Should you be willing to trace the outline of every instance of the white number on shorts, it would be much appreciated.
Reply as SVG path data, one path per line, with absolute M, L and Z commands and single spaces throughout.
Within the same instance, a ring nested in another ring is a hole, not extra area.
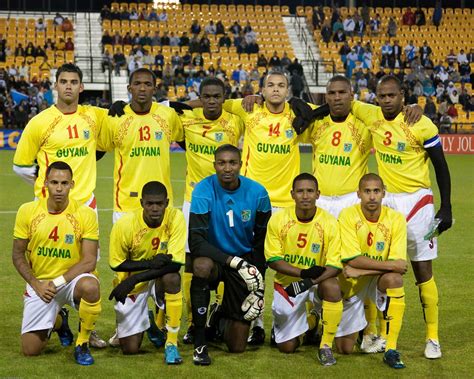
M 228 216 L 229 220 L 229 225 L 230 227 L 234 227 L 233 212 L 233 210 L 229 210 L 226 214 Z

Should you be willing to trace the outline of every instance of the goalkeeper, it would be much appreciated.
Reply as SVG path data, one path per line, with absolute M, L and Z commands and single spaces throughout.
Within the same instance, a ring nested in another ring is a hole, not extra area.
M 308 173 L 302 173 L 293 180 L 291 195 L 295 204 L 273 215 L 269 221 L 265 244 L 265 255 L 268 265 L 277 272 L 274 277 L 274 298 L 272 308 L 273 312 L 275 340 L 280 351 L 286 353 L 294 353 L 300 343 L 299 337 L 314 326 L 308 324 L 305 302 L 309 301 L 314 303 L 316 309 L 322 310 L 322 322 L 324 326 L 318 353 L 318 357 L 322 365 L 329 366 L 336 363 L 332 350 L 332 344 L 341 321 L 341 327 L 347 324 L 343 312 L 343 306 L 340 287 L 336 278 L 342 268 L 340 256 L 340 242 L 339 229 L 336 219 L 326 211 L 314 205 L 319 196 L 318 183 L 315 177 Z
M 233 145 L 225 144 L 216 149 L 214 156 L 214 167 L 216 174 L 204 178 L 195 188 L 192 194 L 189 227 L 189 244 L 193 265 L 193 278 L 191 284 L 191 300 L 195 333 L 193 361 L 195 365 L 209 365 L 211 361 L 208 351 L 205 333 L 205 327 L 210 298 L 210 289 L 216 289 L 219 282 L 223 280 L 225 287 L 222 308 L 224 323 L 224 339 L 230 352 L 239 353 L 245 351 L 251 321 L 261 315 L 264 309 L 264 287 L 263 276 L 265 268 L 264 245 L 267 223 L 271 213 L 271 206 L 268 194 L 264 187 L 258 183 L 239 174 L 242 165 L 240 150 Z

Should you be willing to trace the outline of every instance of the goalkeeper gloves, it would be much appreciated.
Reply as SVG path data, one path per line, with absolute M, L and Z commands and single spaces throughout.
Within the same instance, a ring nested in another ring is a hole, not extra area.
M 265 305 L 264 298 L 264 294 L 263 290 L 256 290 L 258 291 L 251 292 L 246 298 L 242 304 L 241 309 L 244 313 L 245 311 L 244 318 L 245 320 L 250 321 L 254 320 L 263 314 Z
M 172 262 L 171 259 L 172 255 L 170 254 L 158 254 L 149 261 L 150 265 L 150 269 L 160 269 L 164 267 L 166 265 Z
M 109 109 L 108 114 L 108 115 L 113 117 L 117 116 L 120 117 L 124 115 L 124 109 L 127 104 L 126 102 L 122 101 L 119 100 L 119 101 L 114 102 Z
M 309 278 L 307 278 L 300 281 L 291 283 L 290 285 L 284 288 L 285 292 L 291 297 L 295 297 L 301 293 L 305 292 L 306 291 L 313 286 L 313 281 Z
M 193 108 L 192 107 L 182 102 L 180 102 L 170 101 L 169 106 L 175 110 L 175 111 L 178 115 L 182 115 L 184 112 L 184 110 L 191 110 L 192 112 Z
M 307 103 L 302 100 L 298 98 L 292 98 L 289 102 L 290 106 L 292 110 L 295 115 L 295 119 L 293 121 L 293 127 L 298 135 L 302 134 L 309 126 L 313 121 L 317 119 L 321 119 L 330 114 L 330 112 L 328 104 L 324 104 L 317 108 L 313 110 Z
M 308 278 L 312 279 L 316 279 L 325 271 L 325 267 L 323 267 L 315 265 L 307 269 L 302 269 L 300 275 L 300 277 L 304 279 Z
M 237 270 L 239 274 L 245 282 L 249 291 L 255 291 L 260 288 L 264 289 L 263 288 L 263 278 L 261 274 L 255 266 L 250 264 L 241 258 L 235 256 L 230 262 L 230 267 Z
M 116 301 L 121 302 L 123 305 L 128 295 L 134 288 L 136 283 L 135 284 L 134 276 L 131 276 L 123 281 L 113 289 L 109 296 L 109 300 L 116 299 Z
M 452 225 L 453 222 L 452 217 L 452 213 L 451 206 L 444 206 L 446 207 L 441 207 L 436 214 L 435 218 L 440 219 L 441 221 L 437 228 L 439 233 L 440 234 L 445 231 L 449 229 Z

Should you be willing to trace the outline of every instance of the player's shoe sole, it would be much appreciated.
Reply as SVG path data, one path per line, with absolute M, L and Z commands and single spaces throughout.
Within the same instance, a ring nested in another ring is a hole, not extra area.
M 88 366 L 93 364 L 94 360 L 91 354 L 87 343 L 83 343 L 82 345 L 79 345 L 75 347 L 74 353 L 74 357 L 77 363 L 84 366 Z
M 69 311 L 65 308 L 61 308 L 58 314 L 62 317 L 62 320 L 60 328 L 55 331 L 58 335 L 60 342 L 62 346 L 69 346 L 72 344 L 73 340 L 73 334 L 68 324 L 68 319 Z
M 390 367 L 396 369 L 401 369 L 406 367 L 404 363 L 401 360 L 399 352 L 397 350 L 389 349 L 384 354 L 383 361 Z
M 154 316 L 152 311 L 150 309 L 148 314 L 150 322 L 150 326 L 146 331 L 148 338 L 153 345 L 158 348 L 163 347 L 166 341 L 166 332 L 162 330 L 159 329 L 154 320 Z
M 164 356 L 165 362 L 166 364 L 171 365 L 178 365 L 182 363 L 183 363 L 183 359 L 181 357 L 176 345 L 170 344 L 168 344 L 165 348 Z
M 429 339 L 426 343 L 424 354 L 425 358 L 430 359 L 438 359 L 442 357 L 442 354 L 440 345 L 438 341 L 433 340 Z
M 208 350 L 206 345 L 204 345 L 198 347 L 194 349 L 193 356 L 193 361 L 194 365 L 207 366 L 211 364 L 211 359 L 208 354 Z

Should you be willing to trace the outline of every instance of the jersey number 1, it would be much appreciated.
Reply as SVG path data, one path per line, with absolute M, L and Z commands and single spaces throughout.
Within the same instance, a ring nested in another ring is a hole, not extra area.
M 234 217 L 233 219 L 234 215 L 233 210 L 229 210 L 226 214 L 228 217 L 229 221 L 229 225 L 232 229 L 234 226 Z

